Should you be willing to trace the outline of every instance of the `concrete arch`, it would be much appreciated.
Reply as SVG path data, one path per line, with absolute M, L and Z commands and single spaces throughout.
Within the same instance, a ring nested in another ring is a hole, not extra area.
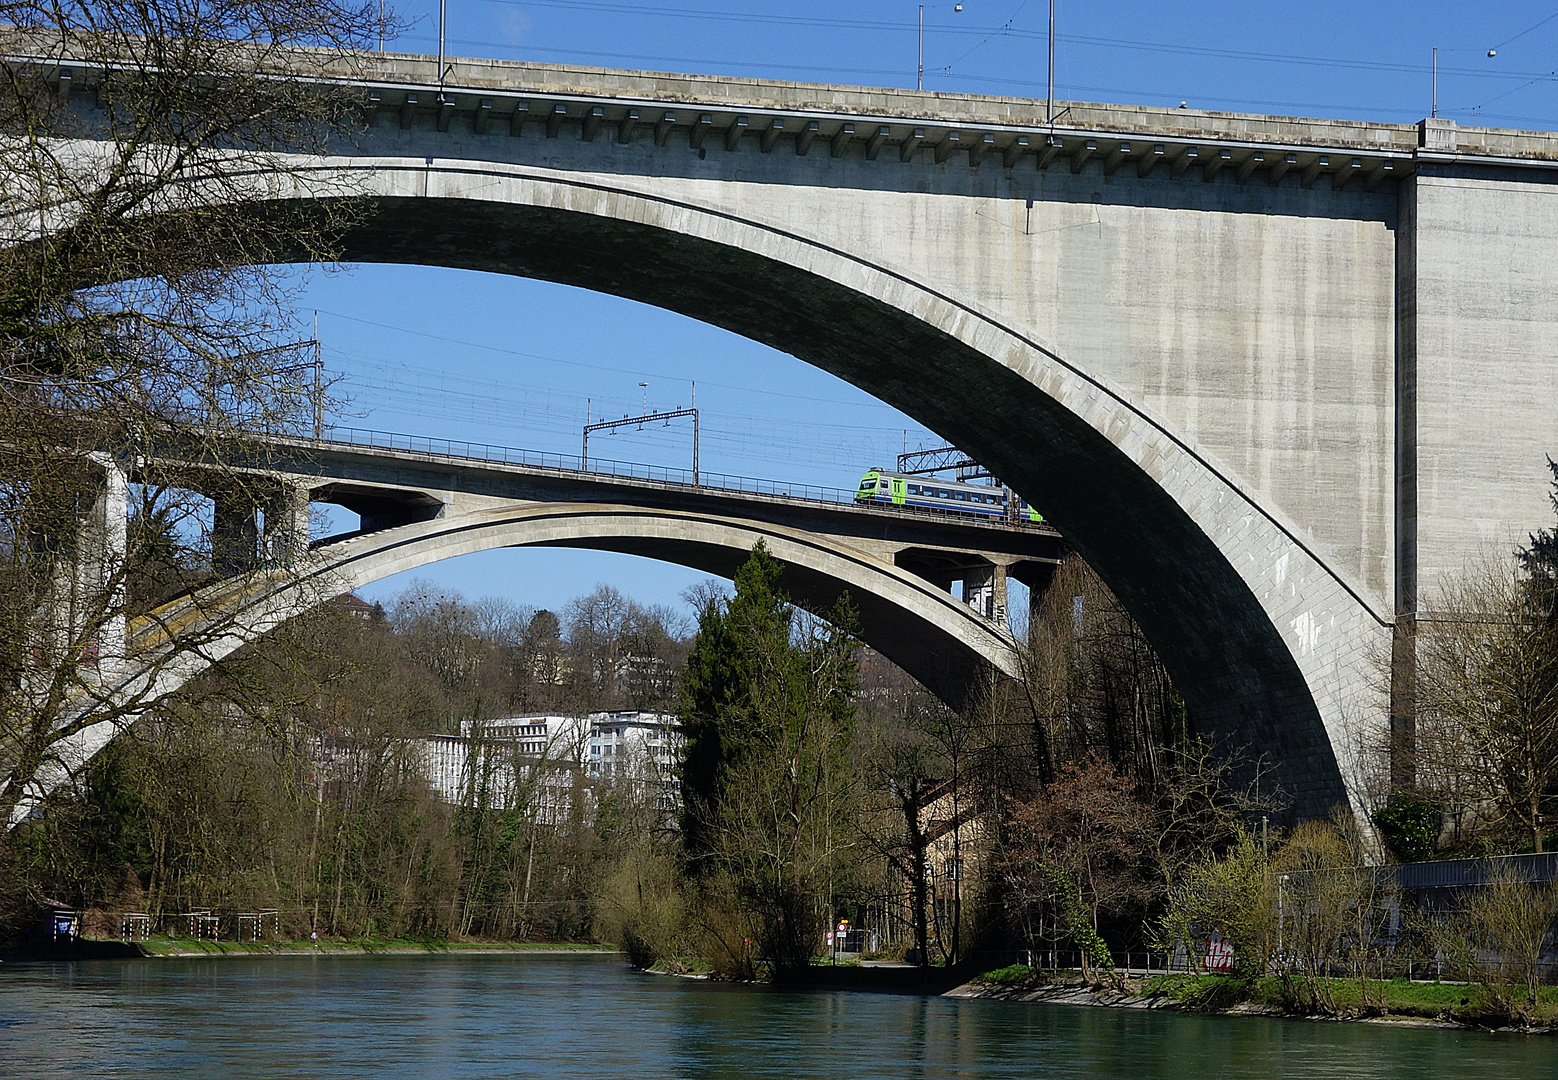
M 344 257 L 350 261 L 415 263 L 515 274 L 611 293 L 685 314 L 779 348 L 873 392 L 983 461 L 1037 505 L 1120 596 L 1163 656 L 1204 734 L 1272 760 L 1300 815 L 1316 815 L 1358 789 L 1362 730 L 1383 721 L 1386 702 L 1372 663 L 1389 637 L 1389 619 L 1369 592 L 1325 559 L 1296 527 L 1204 450 L 1108 381 L 1068 363 L 1021 325 L 972 297 L 926 282 L 863 244 L 767 215 L 694 184 L 669 195 L 654 177 L 588 176 L 505 161 L 362 159 L 321 165 L 313 197 L 337 184 L 368 195 L 376 211 L 346 242 Z
M 729 578 L 760 539 L 787 566 L 781 583 L 799 603 L 822 608 L 847 590 L 859 613 L 861 637 L 934 691 L 956 703 L 991 669 L 1011 677 L 1020 673 L 1012 639 L 1006 631 L 926 581 L 842 542 L 819 538 L 801 530 L 718 515 L 600 503 L 517 503 L 363 534 L 317 547 L 298 566 L 214 585 L 199 596 L 176 604 L 138 634 L 130 647 L 141 656 L 97 691 L 150 702 L 173 692 L 209 667 L 285 622 L 332 598 L 391 576 L 459 556 L 502 548 L 541 546 L 584 547 L 657 558 Z M 56 760 L 41 774 L 13 815 L 11 825 L 119 735 L 119 725 L 107 721 L 86 728 L 54 749 Z M 198 627 L 208 621 L 220 630 L 196 650 L 167 649 L 164 634 Z
M 979 289 L 962 289 L 945 273 L 894 262 L 875 236 L 851 233 L 802 189 L 800 200 L 779 201 L 775 185 L 736 185 L 687 174 L 661 175 L 651 168 L 590 170 L 560 159 L 520 160 L 507 151 L 487 157 L 452 139 L 449 158 L 358 156 L 296 162 L 287 176 L 256 175 L 269 197 L 287 204 L 350 197 L 372 206 L 372 214 L 343 241 L 343 260 L 434 265 L 527 276 L 609 293 L 679 312 L 779 348 L 872 392 L 983 461 L 1044 512 L 1127 605 L 1163 657 L 1204 735 L 1271 759 L 1300 816 L 1317 815 L 1360 790 L 1361 747 L 1386 715 L 1386 699 L 1372 666 L 1390 636 L 1390 620 L 1377 593 L 1356 582 L 1279 510 L 1209 452 L 1116 385 L 1047 348 L 1029 324 Z
M 542 546 L 581 547 L 656 558 L 729 579 L 760 540 L 787 566 L 782 585 L 797 601 L 814 609 L 827 606 L 846 590 L 860 613 L 862 638 L 929 687 L 956 701 L 964 696 L 971 681 L 988 667 L 1012 677 L 1019 673 L 1010 635 L 963 603 L 920 578 L 840 542 L 814 536 L 803 531 L 716 515 L 594 503 L 518 504 L 371 533 L 315 550 L 316 565 L 300 580 L 283 584 L 282 590 L 318 594 L 320 583 L 329 582 L 326 590 L 355 590 L 378 580 L 458 556 L 500 548 Z

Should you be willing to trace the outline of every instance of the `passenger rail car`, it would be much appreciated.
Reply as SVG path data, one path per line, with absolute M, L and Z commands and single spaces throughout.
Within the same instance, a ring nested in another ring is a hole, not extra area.
M 1030 523 L 1043 522 L 1043 516 L 1007 488 L 947 481 L 933 476 L 900 474 L 881 470 L 870 470 L 861 480 L 855 496 L 856 503 L 879 503 Z

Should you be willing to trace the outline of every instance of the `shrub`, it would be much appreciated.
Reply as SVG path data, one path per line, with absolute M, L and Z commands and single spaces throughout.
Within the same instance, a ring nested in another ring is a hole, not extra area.
M 1443 823 L 1443 810 L 1437 803 L 1415 792 L 1396 792 L 1373 816 L 1373 820 L 1387 849 L 1401 862 L 1416 862 L 1431 858 L 1437 852 L 1438 840 Z

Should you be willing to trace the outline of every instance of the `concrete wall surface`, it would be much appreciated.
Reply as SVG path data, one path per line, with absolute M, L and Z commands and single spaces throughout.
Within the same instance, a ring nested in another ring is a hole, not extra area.
M 1544 461 L 1558 452 L 1558 176 L 1458 166 L 1419 170 L 1402 198 L 1410 203 L 1414 231 L 1415 337 L 1404 351 L 1414 367 L 1415 411 L 1404 415 L 1402 427 L 1415 442 L 1415 467 L 1403 479 L 1415 487 L 1417 604 L 1404 604 L 1406 610 L 1431 612 L 1444 582 L 1484 559 L 1503 557 L 1538 527 L 1552 525 Z

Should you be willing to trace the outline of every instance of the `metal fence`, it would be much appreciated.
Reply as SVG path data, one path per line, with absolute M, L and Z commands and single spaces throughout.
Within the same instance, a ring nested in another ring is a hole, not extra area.
M 1558 851 L 1538 854 L 1524 854 L 1473 859 L 1445 860 L 1403 864 L 1389 869 L 1395 883 L 1405 890 L 1452 889 L 1480 886 L 1496 879 L 1536 883 L 1558 880 Z
M 1410 953 L 1404 950 L 1370 958 L 1365 968 L 1368 980 L 1401 980 L 1458 984 L 1489 980 L 1516 981 L 1524 979 L 1528 966 L 1522 962 L 1488 957 L 1462 963 Z M 1227 954 L 1223 963 L 1198 951 L 1194 961 L 1184 948 L 1169 954 L 1149 952 L 1112 952 L 1114 972 L 1127 978 L 1190 973 L 1224 974 L 1231 970 L 1232 953 Z M 1021 964 L 1034 970 L 1054 973 L 1079 972 L 1082 960 L 1079 950 L 1047 948 L 1009 951 L 979 959 L 995 960 L 986 967 Z M 1534 964 L 1536 980 L 1546 985 L 1558 984 L 1558 956 L 1550 955 Z M 1358 971 L 1339 962 L 1330 966 L 1327 977 L 1341 979 L 1358 977 Z M 1280 976 L 1285 971 L 1281 958 L 1272 958 L 1267 974 Z

